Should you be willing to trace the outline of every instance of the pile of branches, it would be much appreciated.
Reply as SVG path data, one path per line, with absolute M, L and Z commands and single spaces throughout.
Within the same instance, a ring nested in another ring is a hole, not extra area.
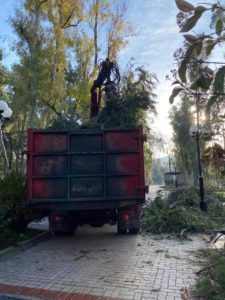
M 199 259 L 204 260 L 204 266 L 201 270 L 196 273 L 199 277 L 196 285 L 192 293 L 195 300 L 196 299 L 220 300 L 224 299 L 225 291 L 225 249 L 217 250 L 208 249 L 206 250 L 202 250 L 198 252 Z
M 202 212 L 199 207 L 199 197 L 197 191 L 190 189 L 185 189 L 181 190 L 172 191 L 167 197 L 163 197 L 160 191 L 157 196 L 144 210 L 142 221 L 142 229 L 146 232 L 157 234 L 166 233 L 173 233 L 178 234 L 182 237 L 187 232 L 191 233 L 206 232 L 212 230 L 223 229 L 225 222 L 225 210 L 224 206 L 225 198 L 224 196 L 215 192 L 211 192 L 206 196 L 208 204 L 208 212 L 206 213 Z

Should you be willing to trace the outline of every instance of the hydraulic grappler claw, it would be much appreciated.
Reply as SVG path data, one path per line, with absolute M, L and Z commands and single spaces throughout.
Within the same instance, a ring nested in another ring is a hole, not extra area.
M 118 66 L 116 62 L 108 60 L 110 59 L 106 57 L 106 60 L 101 62 L 99 68 L 99 73 L 97 79 L 95 80 L 93 85 L 90 91 L 91 93 L 91 103 L 90 114 L 90 118 L 93 118 L 98 116 L 101 102 L 101 98 L 102 86 L 103 84 L 105 86 L 105 90 L 115 88 L 115 85 L 118 85 L 121 79 Z M 113 77 L 111 80 L 111 75 L 113 75 Z

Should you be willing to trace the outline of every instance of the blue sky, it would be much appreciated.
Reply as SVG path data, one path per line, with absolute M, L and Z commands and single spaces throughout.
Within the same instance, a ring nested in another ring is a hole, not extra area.
M 178 47 L 182 45 L 182 36 L 178 33 L 179 29 L 176 23 L 176 19 L 177 9 L 174 0 L 159 0 L 155 1 L 145 0 L 140 1 L 134 0 L 130 0 L 128 15 L 135 27 L 137 27 L 140 32 L 140 36 L 130 38 L 128 47 L 124 49 L 121 55 L 122 60 L 125 60 L 130 57 L 134 57 L 135 61 L 147 67 L 149 71 L 156 74 L 159 80 L 159 83 L 156 91 L 158 99 L 158 116 L 155 120 L 155 128 L 160 131 L 167 140 L 172 136 L 172 130 L 169 124 L 168 113 L 170 106 L 168 101 L 171 90 L 171 83 L 165 80 L 166 75 L 170 74 L 170 69 L 175 67 L 173 59 L 173 53 Z
M 143 65 L 151 72 L 156 74 L 159 80 L 156 92 L 158 99 L 158 116 L 155 120 L 154 128 L 160 132 L 168 142 L 172 135 L 172 130 L 169 124 L 168 113 L 171 107 L 168 100 L 172 89 L 171 83 L 164 78 L 170 74 L 170 69 L 177 68 L 173 58 L 173 53 L 178 47 L 182 46 L 183 38 L 176 23 L 176 15 L 178 11 L 174 0 L 128 0 L 128 18 L 132 24 L 140 33 L 138 36 L 129 38 L 129 44 L 120 54 L 119 61 L 119 65 L 122 65 L 133 57 L 138 64 Z M 7 22 L 9 15 L 13 13 L 13 8 L 17 2 L 16 0 L 6 0 L 1 1 L 0 12 L 0 33 L 2 40 L 2 48 L 4 48 L 4 58 L 3 63 L 8 65 L 16 59 L 9 47 L 13 38 L 13 34 L 9 25 Z M 207 18 L 207 14 L 205 18 L 200 21 L 199 28 L 205 28 Z M 194 5 L 198 5 L 197 1 L 189 0 Z M 213 1 L 207 1 L 212 3 Z

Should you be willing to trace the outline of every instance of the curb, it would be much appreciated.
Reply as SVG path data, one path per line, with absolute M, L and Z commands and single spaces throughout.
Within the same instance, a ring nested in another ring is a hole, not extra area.
M 23 241 L 24 242 L 19 242 L 17 247 L 9 247 L 4 249 L 0 251 L 0 261 L 10 256 L 12 256 L 24 251 L 36 245 L 37 244 L 42 242 L 46 240 L 51 237 L 51 232 L 47 231 L 48 232 L 44 232 L 34 237 L 29 240 Z
M 40 298 L 29 296 L 18 295 L 16 294 L 17 295 L 9 294 L 4 294 L 0 293 L 0 300 L 2 299 L 5 300 L 21 300 L 19 299 L 24 300 L 43 300 Z
M 25 251 L 26 250 L 36 245 L 37 244 L 42 242 L 46 240 L 51 237 L 51 232 L 47 231 L 48 232 L 44 232 L 34 237 L 29 240 L 24 241 L 19 243 L 18 244 L 21 249 Z

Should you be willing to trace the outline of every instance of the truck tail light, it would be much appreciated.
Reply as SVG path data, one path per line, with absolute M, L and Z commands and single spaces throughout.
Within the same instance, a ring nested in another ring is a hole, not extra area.
M 128 214 L 124 214 L 124 221 L 129 221 L 129 215 Z
M 52 218 L 53 222 L 60 222 L 61 220 L 61 216 L 53 216 Z

